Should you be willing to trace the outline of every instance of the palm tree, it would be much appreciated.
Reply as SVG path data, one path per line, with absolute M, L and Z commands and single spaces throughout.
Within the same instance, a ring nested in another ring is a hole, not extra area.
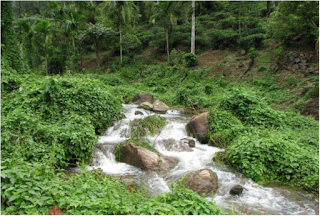
M 170 52 L 169 45 L 169 32 L 170 28 L 174 28 L 177 22 L 176 18 L 175 2 L 171 1 L 165 1 L 163 2 L 159 2 L 155 3 L 154 8 L 154 14 L 151 18 L 152 23 L 155 23 L 157 18 L 158 22 L 164 29 L 166 33 L 166 40 L 167 58 L 168 62 L 169 60 L 170 55 L 169 57 Z
M 45 61 L 46 75 L 48 75 L 48 62 L 47 53 L 48 45 L 50 41 L 50 36 L 51 36 L 53 31 L 52 26 L 50 22 L 50 19 L 46 19 L 48 20 L 41 20 L 41 22 L 36 26 L 36 30 L 44 36 L 44 40 L 45 54 Z
M 120 36 L 120 60 L 122 64 L 122 49 L 123 51 L 122 42 L 122 25 L 123 25 L 128 21 L 130 20 L 131 12 L 132 8 L 134 7 L 134 3 L 129 1 L 110 1 L 108 2 L 107 3 L 105 9 L 104 7 L 104 12 L 106 13 L 109 11 L 115 11 L 117 14 L 117 22 L 119 30 Z
M 34 69 L 36 65 L 36 55 L 35 57 L 37 39 L 36 36 L 36 26 L 41 20 L 40 18 L 36 17 L 32 16 L 34 17 L 23 18 L 25 19 L 20 19 L 18 22 L 18 24 L 22 29 L 25 35 L 24 40 L 28 40 L 23 50 L 23 54 L 25 55 L 29 65 L 32 69 Z

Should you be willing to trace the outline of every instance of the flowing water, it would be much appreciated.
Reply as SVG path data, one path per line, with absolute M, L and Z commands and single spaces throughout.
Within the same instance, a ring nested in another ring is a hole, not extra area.
M 205 168 L 210 169 L 217 173 L 219 187 L 217 193 L 212 197 L 206 198 L 213 202 L 224 211 L 229 211 L 233 210 L 236 214 L 259 214 L 264 215 L 268 214 L 277 215 L 281 214 L 302 215 L 319 214 L 319 202 L 310 196 L 301 192 L 291 189 L 277 186 L 269 187 L 265 187 L 257 184 L 250 179 L 235 171 L 212 161 L 215 153 L 224 150 L 219 148 L 201 144 L 195 139 L 187 136 L 185 128 L 186 123 L 191 119 L 191 115 L 185 115 L 176 110 L 168 110 L 166 114 L 161 114 L 166 120 L 166 125 L 163 129 L 160 134 L 155 137 L 149 137 L 150 141 L 159 152 L 167 156 L 172 156 L 179 159 L 178 165 L 171 170 L 164 173 L 159 173 L 151 171 L 144 171 L 139 168 L 123 163 L 116 162 L 114 153 L 116 145 L 130 138 L 130 130 L 129 123 L 133 120 L 139 118 L 144 118 L 155 113 L 145 110 L 137 108 L 137 105 L 123 105 L 123 113 L 126 118 L 116 122 L 113 126 L 108 129 L 104 135 L 99 138 L 97 146 L 93 152 L 94 162 L 95 166 L 90 167 L 91 169 L 98 168 L 102 169 L 104 173 L 111 175 L 118 175 L 125 181 L 147 188 L 151 196 L 170 191 L 169 183 L 175 181 L 180 178 L 188 172 Z M 190 152 L 186 151 L 180 141 L 182 138 L 190 138 L 196 141 L 195 148 Z M 229 194 L 229 190 L 238 183 L 245 188 L 242 195 L 238 196 L 233 196 Z M 172 146 L 168 149 L 168 143 Z

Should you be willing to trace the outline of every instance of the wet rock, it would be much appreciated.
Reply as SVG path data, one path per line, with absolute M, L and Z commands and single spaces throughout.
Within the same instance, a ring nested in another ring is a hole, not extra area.
M 144 102 L 148 102 L 152 104 L 153 103 L 153 99 L 152 95 L 151 95 L 147 93 L 142 93 L 138 94 L 133 100 L 133 103 L 139 105 Z
M 162 139 L 157 141 L 158 144 L 164 146 L 166 150 L 170 151 L 179 152 L 192 152 L 193 150 L 189 147 L 187 143 L 179 141 L 180 142 L 176 142 L 176 140 L 172 138 L 168 138 L 170 139 Z
M 153 108 L 152 111 L 164 114 L 165 113 L 166 113 L 169 108 L 165 103 L 160 100 L 156 100 L 153 104 Z
M 142 115 L 144 114 L 140 111 L 135 111 L 135 115 Z
M 138 108 L 142 108 L 148 110 L 152 110 L 153 109 L 153 105 L 151 103 L 147 102 L 145 102 L 141 103 L 138 107 Z
M 121 162 L 123 162 L 140 168 L 145 170 L 160 171 L 166 171 L 176 166 L 178 162 L 179 161 L 175 158 L 161 155 L 139 146 L 129 142 L 129 143 L 121 148 L 121 152 L 122 154 L 121 158 Z
M 240 185 L 236 185 L 228 192 L 232 195 L 241 195 L 243 191 L 244 188 Z
M 195 117 L 188 122 L 186 126 L 187 131 L 189 136 L 191 136 L 197 139 L 200 143 L 205 144 L 209 142 L 208 138 L 206 134 L 207 134 L 209 128 L 209 124 L 207 122 L 208 111 Z
M 186 175 L 185 180 L 184 178 L 185 184 L 185 186 L 190 189 L 197 193 L 201 196 L 209 196 L 216 193 L 218 188 L 218 178 L 216 174 L 216 173 L 209 169 L 202 169 L 199 171 L 194 171 Z
M 195 141 L 193 139 L 189 138 L 184 138 L 180 140 L 181 143 L 185 143 L 186 144 L 191 148 L 195 147 Z

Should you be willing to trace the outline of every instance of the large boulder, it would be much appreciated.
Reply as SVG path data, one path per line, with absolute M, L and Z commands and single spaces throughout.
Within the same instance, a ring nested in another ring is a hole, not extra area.
M 152 110 L 153 109 L 153 105 L 151 103 L 147 102 L 145 102 L 141 103 L 138 107 L 138 108 L 142 108 L 148 110 Z
M 153 103 L 153 99 L 152 95 L 151 95 L 147 93 L 142 93 L 138 94 L 133 100 L 133 103 L 137 105 L 139 105 L 144 102 L 148 102 L 152 104 Z
M 209 125 L 207 122 L 208 111 L 195 117 L 188 122 L 186 126 L 187 131 L 188 135 L 193 137 L 197 139 L 200 143 L 205 144 L 209 142 L 207 135 L 209 129 Z
M 216 193 L 218 188 L 218 178 L 216 174 L 216 173 L 209 169 L 202 169 L 199 171 L 194 171 L 187 174 L 184 180 L 186 188 L 188 188 L 199 194 L 201 196 L 209 196 Z
M 162 113 L 162 114 L 166 113 L 169 108 L 165 103 L 160 100 L 156 100 L 153 104 L 153 109 L 151 110 L 158 113 Z
M 160 171 L 166 171 L 173 168 L 177 165 L 178 161 L 176 158 L 161 155 L 144 148 L 136 145 L 130 142 L 125 145 L 121 147 L 121 151 L 122 155 L 120 161 L 138 167 L 145 170 Z

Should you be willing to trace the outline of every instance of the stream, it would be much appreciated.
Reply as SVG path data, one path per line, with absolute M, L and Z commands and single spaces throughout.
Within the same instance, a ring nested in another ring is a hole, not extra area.
M 222 210 L 227 212 L 233 210 L 235 214 L 276 215 L 312 215 L 319 214 L 319 202 L 310 195 L 301 192 L 293 189 L 281 186 L 269 186 L 267 187 L 256 184 L 253 180 L 247 178 L 242 174 L 227 167 L 211 161 L 216 152 L 223 151 L 223 149 L 199 143 L 196 139 L 192 138 L 196 142 L 195 147 L 192 152 L 181 151 L 177 148 L 168 149 L 164 147 L 165 140 L 174 139 L 173 146 L 183 138 L 188 138 L 185 126 L 192 116 L 180 113 L 178 110 L 168 110 L 166 114 L 159 114 L 166 119 L 166 125 L 162 130 L 160 134 L 154 137 L 147 137 L 151 142 L 157 151 L 164 155 L 174 157 L 179 159 L 178 165 L 174 168 L 164 173 L 159 173 L 151 171 L 144 171 L 139 168 L 123 163 L 116 162 L 114 152 L 117 144 L 130 139 L 130 130 L 129 123 L 133 120 L 139 118 L 143 118 L 156 113 L 138 108 L 137 105 L 127 104 L 123 104 L 123 113 L 126 118 L 115 122 L 113 126 L 108 129 L 103 136 L 99 137 L 97 145 L 93 152 L 94 166 L 90 166 L 89 169 L 102 169 L 104 173 L 109 175 L 118 176 L 125 182 L 131 183 L 146 188 L 151 196 L 156 196 L 157 194 L 170 191 L 168 184 L 180 178 L 188 172 L 205 168 L 210 169 L 217 174 L 219 187 L 217 193 L 212 197 L 206 198 L 214 203 Z M 242 195 L 238 196 L 233 196 L 229 194 L 230 189 L 238 183 L 245 188 Z M 142 112 L 136 116 L 136 111 Z

